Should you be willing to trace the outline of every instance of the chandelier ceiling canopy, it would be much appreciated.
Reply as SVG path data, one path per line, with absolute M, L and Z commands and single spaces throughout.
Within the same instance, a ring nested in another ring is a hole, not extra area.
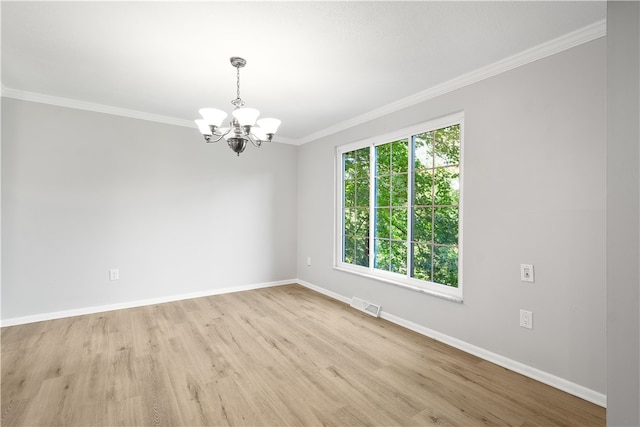
M 274 118 L 263 118 L 258 120 L 260 113 L 257 109 L 244 107 L 244 102 L 240 96 L 240 69 L 246 65 L 246 60 L 240 57 L 230 57 L 230 63 L 237 71 L 237 97 L 230 103 L 235 107 L 232 113 L 232 119 L 229 123 L 229 127 L 221 127 L 222 123 L 227 116 L 227 112 L 214 108 L 202 108 L 198 111 L 203 118 L 195 121 L 206 142 L 211 143 L 217 142 L 224 138 L 232 150 L 239 156 L 250 141 L 255 147 L 260 147 L 263 142 L 271 141 L 279 126 L 281 121 Z

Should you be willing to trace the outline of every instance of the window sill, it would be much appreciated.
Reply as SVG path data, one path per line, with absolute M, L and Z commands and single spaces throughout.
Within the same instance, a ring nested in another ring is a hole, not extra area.
M 382 282 L 428 295 L 436 297 L 457 303 L 463 303 L 463 298 L 416 286 L 404 283 L 390 279 L 374 275 L 337 266 L 332 267 L 335 270 L 352 274 Z

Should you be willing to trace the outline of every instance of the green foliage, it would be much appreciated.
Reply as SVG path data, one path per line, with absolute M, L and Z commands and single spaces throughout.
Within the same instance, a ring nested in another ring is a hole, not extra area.
M 369 179 L 365 178 L 366 179 L 359 179 L 355 180 L 355 206 L 362 207 L 369 207 L 369 203 L 370 189 Z
M 407 208 L 391 208 L 391 234 L 390 238 L 396 240 L 407 241 Z
M 402 274 L 406 274 L 407 270 L 407 255 L 406 242 L 386 239 L 375 239 L 375 258 L 374 267 L 378 269 L 395 272 Z
M 459 135 L 460 129 L 459 125 L 456 125 L 436 130 L 434 138 L 435 142 L 434 151 L 435 156 L 434 163 L 435 167 L 451 165 L 458 165 L 460 156 L 460 137 Z
M 412 276 L 417 278 L 451 286 L 458 286 L 457 274 L 459 214 L 460 130 L 459 124 L 413 136 L 414 169 L 413 178 L 414 199 L 412 204 L 413 226 L 412 234 L 413 266 Z
M 376 202 L 376 206 L 391 206 L 391 175 L 386 175 L 375 178 L 375 186 Z
M 414 169 L 419 170 L 417 169 L 432 168 L 433 166 L 433 157 L 434 131 L 416 135 L 413 137 L 414 147 Z
M 390 252 L 390 240 L 386 239 L 379 239 L 374 239 L 375 258 L 374 267 L 378 269 L 387 270 L 387 272 L 390 268 L 391 257 Z
M 413 234 L 413 241 L 427 243 L 431 243 L 433 240 L 433 225 L 433 209 L 430 207 L 415 207 L 413 210 L 413 223 L 414 227 Z
M 407 226 L 408 222 L 407 211 L 409 176 L 407 172 L 409 157 L 409 141 L 405 139 L 377 146 L 375 150 L 376 160 L 376 176 L 375 180 L 376 190 L 375 246 L 376 255 L 374 265 L 378 269 L 406 274 L 407 254 L 406 244 L 408 233 Z
M 370 169 L 369 152 L 369 147 L 343 154 L 343 193 L 344 199 L 343 222 L 343 262 L 365 266 L 369 266 L 369 250 L 368 246 L 369 236 L 369 225 L 370 221 L 369 206 L 370 183 L 369 176 Z
M 368 179 L 370 171 L 370 151 L 368 147 L 361 149 L 355 151 L 356 159 L 356 177 Z
M 351 264 L 355 263 L 355 242 L 354 238 L 344 234 L 343 239 L 343 262 L 349 263 Z
M 376 176 L 390 175 L 391 169 L 391 144 L 386 144 L 375 147 L 376 159 Z
M 367 267 L 369 266 L 369 238 L 367 237 L 365 238 L 358 238 L 354 239 L 355 241 L 355 259 L 354 264 Z
M 406 206 L 407 202 L 408 194 L 408 176 L 405 172 L 400 174 L 395 174 L 391 175 L 391 206 Z
M 343 154 L 343 178 L 346 182 L 346 180 L 350 180 L 355 178 L 355 160 L 356 156 L 355 151 L 351 151 L 353 152 L 348 152 Z
M 391 208 L 387 207 L 381 208 L 375 208 L 376 215 L 375 222 L 375 237 L 390 238 L 391 234 Z
M 434 208 L 434 243 L 438 244 L 457 245 L 458 241 L 458 225 L 459 211 L 458 207 L 446 207 L 444 208 Z
M 407 274 L 407 246 L 406 241 L 397 241 L 391 240 L 391 256 L 390 271 L 401 274 Z
M 458 287 L 458 254 L 460 151 L 460 125 L 455 125 L 412 136 L 411 141 L 405 139 L 375 146 L 374 175 L 374 268 L 407 275 L 407 249 L 410 244 L 412 258 L 410 276 L 423 280 Z M 344 262 L 368 266 L 369 221 L 370 149 L 366 148 L 343 154 L 344 178 Z M 408 214 L 412 216 L 413 230 L 408 229 Z M 413 200 L 408 199 L 410 187 L 413 194 Z M 409 158 L 414 162 L 409 170 Z
M 391 143 L 391 170 L 393 174 L 400 173 L 406 173 L 408 170 L 409 155 L 409 151 L 408 140 L 404 139 Z
M 442 284 L 457 287 L 458 283 L 458 248 L 454 246 L 434 246 L 433 263 L 433 281 Z
M 433 169 L 428 170 L 416 170 L 414 173 L 414 205 L 427 206 L 432 205 L 433 173 Z
M 413 243 L 412 246 L 414 263 L 413 264 L 413 268 L 412 277 L 423 280 L 432 281 L 431 270 L 431 262 L 432 258 L 431 253 L 432 246 L 428 244 L 418 243 Z
M 446 206 L 459 204 L 459 166 L 452 166 L 450 167 L 436 168 L 434 171 L 434 178 L 433 182 L 434 188 L 434 205 Z

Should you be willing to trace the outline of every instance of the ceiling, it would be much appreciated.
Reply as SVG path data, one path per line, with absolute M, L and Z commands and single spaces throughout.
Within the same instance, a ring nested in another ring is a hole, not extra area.
M 247 66 L 241 70 L 241 96 L 248 106 L 258 108 L 264 117 L 277 117 L 283 121 L 276 139 L 291 143 L 306 142 L 334 127 L 389 105 L 605 19 L 607 2 L 593 1 L 571 2 L 474 1 L 470 2 L 401 1 L 299 2 L 56 2 L 2 1 L 2 92 L 32 93 L 124 110 L 162 116 L 190 126 L 200 107 L 215 107 L 230 112 L 236 93 L 236 70 L 228 63 L 231 55 L 247 58 Z

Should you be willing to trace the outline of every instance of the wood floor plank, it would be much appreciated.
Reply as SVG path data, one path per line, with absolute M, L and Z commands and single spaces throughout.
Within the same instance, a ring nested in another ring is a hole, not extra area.
M 6 426 L 177 426 L 424 425 L 463 426 L 482 425 L 547 426 L 551 425 L 600 426 L 605 425 L 605 409 L 381 319 L 371 317 L 327 297 L 297 285 L 288 285 L 2 328 L 1 425 Z

